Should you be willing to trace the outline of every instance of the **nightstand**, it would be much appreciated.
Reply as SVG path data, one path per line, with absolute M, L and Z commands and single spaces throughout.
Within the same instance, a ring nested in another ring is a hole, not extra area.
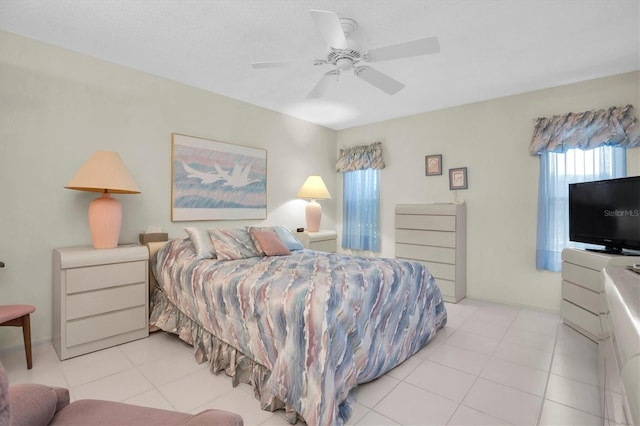
M 58 356 L 62 360 L 148 336 L 148 249 L 144 246 L 132 245 L 108 249 L 96 249 L 89 247 L 58 248 L 53 250 L 53 344 Z
M 309 232 L 307 231 L 294 233 L 297 239 L 303 244 L 305 248 L 318 251 L 332 252 L 336 252 L 336 248 L 337 232 L 329 230 L 321 230 L 317 232 Z

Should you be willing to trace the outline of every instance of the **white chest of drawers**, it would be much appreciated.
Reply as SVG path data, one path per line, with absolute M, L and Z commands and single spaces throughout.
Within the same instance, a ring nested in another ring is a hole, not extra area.
M 436 280 L 445 301 L 455 303 L 466 297 L 466 203 L 458 204 L 401 204 L 395 206 L 395 257 L 421 261 L 429 270 Z
M 98 350 L 148 336 L 148 249 L 143 246 L 124 246 L 119 248 L 98 250 L 86 247 L 59 248 L 53 250 L 53 345 L 61 360 Z
M 298 232 L 293 235 L 302 243 L 305 248 L 318 251 L 331 252 L 336 252 L 337 241 L 337 232 L 330 230 L 321 230 L 317 232 Z

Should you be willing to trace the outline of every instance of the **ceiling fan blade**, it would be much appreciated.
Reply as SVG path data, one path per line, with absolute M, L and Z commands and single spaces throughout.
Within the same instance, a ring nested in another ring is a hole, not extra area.
M 355 68 L 355 75 L 388 94 L 392 95 L 404 88 L 404 85 L 396 80 L 368 66 L 363 66 Z
M 335 70 L 331 70 L 323 75 L 323 76 L 318 82 L 312 90 L 307 96 L 307 98 L 318 98 L 323 95 L 328 84 L 340 71 Z
M 310 13 L 328 46 L 337 49 L 347 49 L 348 47 L 345 35 L 339 18 L 335 12 L 318 10 L 310 10 Z
M 410 57 L 431 54 L 440 52 L 439 42 L 437 37 L 430 37 L 425 38 L 372 49 L 363 53 L 369 61 L 383 61 Z
M 285 66 L 289 64 L 289 61 L 260 61 L 256 62 L 252 62 L 251 65 L 252 67 L 257 69 L 266 68 L 275 68 Z

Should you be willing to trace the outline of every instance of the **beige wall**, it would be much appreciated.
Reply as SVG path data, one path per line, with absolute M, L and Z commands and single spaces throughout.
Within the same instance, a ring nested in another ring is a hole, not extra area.
M 118 151 L 143 193 L 136 195 L 115 195 L 123 204 L 123 226 L 120 243 L 137 241 L 138 234 L 150 225 L 159 225 L 173 236 L 185 235 L 181 229 L 191 223 L 170 221 L 171 133 L 175 132 L 231 143 L 266 149 L 268 169 L 268 223 L 293 227 L 304 226 L 304 201 L 294 197 L 309 173 L 322 175 L 331 193 L 336 194 L 336 175 L 333 170 L 337 132 L 271 111 L 8 33 L 0 32 L 0 257 L 7 267 L 0 270 L 0 303 L 30 303 L 38 308 L 32 318 L 33 340 L 37 342 L 51 338 L 52 248 L 91 244 L 87 221 L 88 204 L 97 194 L 68 190 L 63 188 L 82 164 L 98 149 Z M 22 345 L 19 329 L 4 327 L 0 331 L 0 348 Z M 335 228 L 335 201 L 328 200 L 324 204 L 323 226 Z M 198 226 L 233 226 L 237 223 L 225 222 L 194 222 Z M 263 221 L 242 221 L 257 224 Z
M 640 110 L 640 72 L 627 74 L 487 101 L 383 122 L 338 132 L 338 148 L 383 141 L 386 167 L 381 173 L 381 196 L 382 256 L 394 256 L 394 205 L 400 203 L 453 202 L 455 198 L 467 202 L 467 278 L 467 293 L 470 297 L 558 310 L 560 303 L 560 278 L 558 273 L 544 272 L 535 270 L 536 218 L 539 159 L 529 155 L 528 148 L 536 117 L 632 104 Z M 469 189 L 453 192 L 448 189 L 448 168 L 468 167 Z M 425 155 L 443 154 L 443 176 L 425 176 Z M 640 148 L 628 151 L 628 175 L 640 175 Z M 341 225 L 342 205 L 339 200 L 337 218 Z M 337 200 L 341 199 L 342 183 L 339 177 Z

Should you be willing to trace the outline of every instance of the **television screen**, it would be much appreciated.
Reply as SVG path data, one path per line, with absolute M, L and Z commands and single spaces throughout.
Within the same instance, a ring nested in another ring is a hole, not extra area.
M 571 241 L 596 244 L 605 246 L 605 251 L 620 252 L 623 248 L 640 250 L 640 176 L 572 184 L 569 185 L 569 235 Z

